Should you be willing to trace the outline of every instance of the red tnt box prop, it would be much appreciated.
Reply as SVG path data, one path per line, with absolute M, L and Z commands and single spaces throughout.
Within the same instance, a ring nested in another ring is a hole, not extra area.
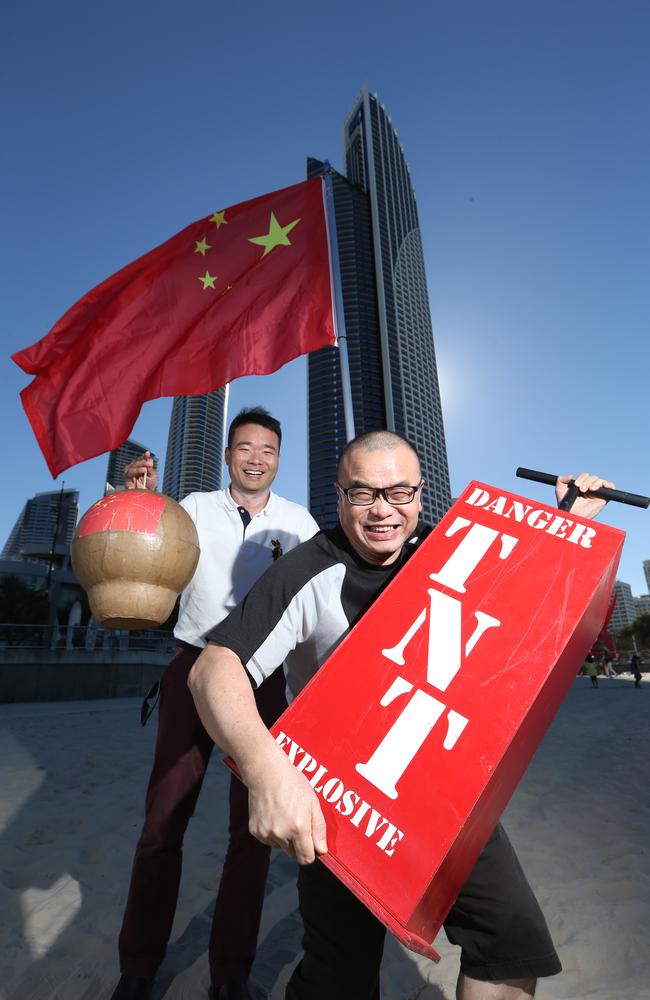
M 272 729 L 275 740 L 315 789 L 326 818 L 329 853 L 321 859 L 408 948 L 439 960 L 431 944 L 604 622 L 624 538 L 623 532 L 474 481 Z

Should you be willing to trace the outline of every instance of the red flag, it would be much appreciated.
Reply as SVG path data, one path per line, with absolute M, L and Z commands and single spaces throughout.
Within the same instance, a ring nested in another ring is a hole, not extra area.
M 335 342 L 322 178 L 316 178 L 222 210 L 193 224 L 101 283 L 75 303 L 43 339 L 12 357 L 24 371 L 37 377 L 20 393 L 23 405 L 53 477 L 72 465 L 115 448 L 128 437 L 144 402 L 158 397 L 207 393 L 243 375 L 269 374 L 297 356 Z

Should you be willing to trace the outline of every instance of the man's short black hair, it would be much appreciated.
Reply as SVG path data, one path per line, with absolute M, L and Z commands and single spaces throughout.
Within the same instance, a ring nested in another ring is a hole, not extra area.
M 278 451 L 280 450 L 282 435 L 280 422 L 275 418 L 264 408 L 258 406 L 250 408 L 244 408 L 235 416 L 230 424 L 228 432 L 228 448 L 231 448 L 234 432 L 241 426 L 247 424 L 257 424 L 271 431 L 277 435 L 278 439 Z
M 357 448 L 370 451 L 396 448 L 401 445 L 405 445 L 415 456 L 420 464 L 420 458 L 417 450 L 413 443 L 399 433 L 386 430 L 378 429 L 360 434 L 347 443 L 339 456 L 337 467 L 337 479 L 344 461 L 349 452 Z

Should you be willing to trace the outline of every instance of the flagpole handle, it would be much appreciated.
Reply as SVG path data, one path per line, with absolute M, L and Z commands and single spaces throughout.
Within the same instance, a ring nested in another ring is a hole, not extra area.
M 592 491 L 591 495 L 607 501 L 613 501 L 646 509 L 650 504 L 650 497 L 631 493 L 602 486 L 599 490 Z M 516 477 L 555 486 L 558 477 L 555 475 L 525 468 L 519 466 L 516 471 Z M 560 509 L 569 510 L 571 505 L 579 493 L 579 489 L 575 485 L 573 479 L 569 484 L 569 491 L 559 506 Z M 567 507 L 566 501 L 572 489 L 576 490 L 570 503 Z

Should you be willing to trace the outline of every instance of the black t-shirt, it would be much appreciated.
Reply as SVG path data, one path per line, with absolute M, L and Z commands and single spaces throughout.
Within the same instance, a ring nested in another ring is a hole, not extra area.
M 383 567 L 367 563 L 356 552 L 340 527 L 319 533 L 284 556 L 263 575 L 244 599 L 225 620 L 207 634 L 207 640 L 232 649 L 245 665 L 254 683 L 258 685 L 284 662 L 289 695 L 293 697 L 301 690 L 402 566 L 430 530 L 427 526 L 419 525 L 394 563 Z

